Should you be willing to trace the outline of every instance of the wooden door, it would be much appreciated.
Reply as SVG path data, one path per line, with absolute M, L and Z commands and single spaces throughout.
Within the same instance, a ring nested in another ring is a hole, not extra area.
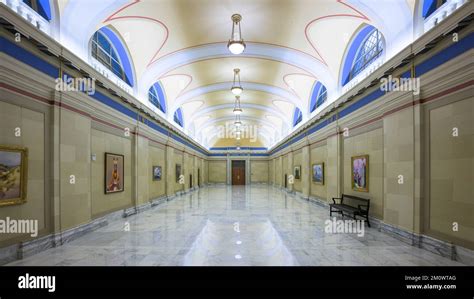
M 245 161 L 232 161 L 232 185 L 245 185 Z

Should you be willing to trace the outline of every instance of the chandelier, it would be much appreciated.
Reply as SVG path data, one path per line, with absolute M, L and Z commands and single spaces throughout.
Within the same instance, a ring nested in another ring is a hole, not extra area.
M 240 119 L 240 115 L 236 115 L 235 118 L 235 120 L 234 125 L 235 125 L 238 130 L 242 124 L 241 120 Z M 237 134 L 240 134 L 239 130 L 238 132 L 237 130 Z
M 235 70 L 234 68 L 234 75 L 233 84 L 231 88 L 231 92 L 235 95 L 240 95 L 243 91 L 243 89 L 241 85 L 240 76 L 240 69 L 236 68 Z
M 235 105 L 233 111 L 233 112 L 235 115 L 239 115 L 244 111 L 241 109 L 240 100 L 240 96 L 236 96 Z
M 231 39 L 229 41 L 227 46 L 229 50 L 232 54 L 237 55 L 242 54 L 246 47 L 245 43 L 242 38 L 240 22 L 242 19 L 241 15 L 237 14 L 233 14 L 231 18 L 233 22 L 232 29 Z

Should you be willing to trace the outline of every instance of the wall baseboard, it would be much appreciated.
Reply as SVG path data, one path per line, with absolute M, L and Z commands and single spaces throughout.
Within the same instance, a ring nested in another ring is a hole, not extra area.
M 474 251 L 470 249 L 448 242 L 437 239 L 426 235 L 414 233 L 398 227 L 382 222 L 381 224 L 380 231 L 387 233 L 408 244 L 421 248 L 434 253 L 468 265 L 474 265 Z
M 11 245 L 0 249 L 0 265 L 2 265 L 31 256 L 51 248 L 57 247 L 70 242 L 88 233 L 108 225 L 110 221 L 128 217 L 142 212 L 162 204 L 175 198 L 179 195 L 163 196 L 152 199 L 148 202 L 137 206 L 113 212 L 82 225 L 60 232 L 51 234 L 35 239 Z M 183 194 L 192 192 L 199 189 L 197 188 L 193 188 L 186 192 L 180 191 Z
M 474 265 L 474 251 L 464 247 L 447 242 L 422 234 L 417 234 L 384 222 L 380 219 L 369 216 L 370 223 L 372 228 L 376 228 L 380 231 L 390 235 L 410 245 L 421 248 L 444 257 L 460 262 L 467 265 Z M 329 209 L 329 203 L 321 198 L 310 195 L 307 200 L 301 193 L 297 192 L 295 195 L 302 199 L 305 199 L 316 205 Z M 274 185 L 275 188 L 285 191 L 288 193 L 292 192 L 284 188 Z M 335 218 L 340 218 L 340 216 L 336 214 Z

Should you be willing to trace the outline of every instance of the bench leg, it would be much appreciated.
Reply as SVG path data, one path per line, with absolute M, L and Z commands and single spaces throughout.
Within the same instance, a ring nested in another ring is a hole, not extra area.
M 368 226 L 369 227 L 371 227 L 370 224 L 368 216 L 366 218 Z

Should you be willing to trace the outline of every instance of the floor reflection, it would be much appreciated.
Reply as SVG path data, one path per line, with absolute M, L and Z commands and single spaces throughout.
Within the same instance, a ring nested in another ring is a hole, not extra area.
M 261 265 L 322 265 L 326 266 L 351 265 L 389 265 L 393 266 L 438 265 L 461 265 L 456 262 L 419 248 L 408 245 L 374 228 L 366 228 L 363 238 L 353 234 L 325 234 L 325 221 L 329 219 L 328 209 L 290 195 L 276 188 L 264 185 L 252 185 L 250 186 L 218 186 L 206 187 L 130 217 L 112 221 L 106 226 L 64 245 L 15 262 L 9 265 L 99 265 L 122 265 L 126 266 L 143 265 L 149 266 L 198 265 L 240 266 Z
M 208 219 L 204 227 L 197 237 L 190 250 L 184 258 L 183 265 L 192 266 L 247 265 L 247 266 L 256 265 L 292 266 L 296 264 L 294 258 L 284 244 L 278 233 L 268 219 L 253 219 L 243 218 L 234 220 L 226 219 Z

